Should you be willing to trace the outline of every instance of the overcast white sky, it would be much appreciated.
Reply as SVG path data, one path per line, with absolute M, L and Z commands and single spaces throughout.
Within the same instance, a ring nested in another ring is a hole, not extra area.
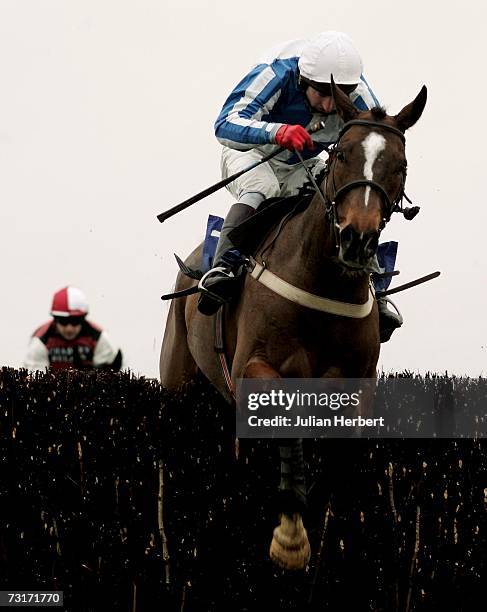
M 157 377 L 159 352 L 168 307 L 159 296 L 172 288 L 176 272 L 173 251 L 185 256 L 202 238 L 208 213 L 224 214 L 232 199 L 224 190 L 161 225 L 155 215 L 219 180 L 219 145 L 213 135 L 213 123 L 227 94 L 265 49 L 285 40 L 311 36 L 325 29 L 346 30 L 362 53 L 367 78 L 383 104 L 394 114 L 417 95 L 422 84 L 428 85 L 429 98 L 422 120 L 406 135 L 409 170 L 407 192 L 423 209 L 413 223 L 394 217 L 383 238 L 400 240 L 396 285 L 438 269 L 442 271 L 440 279 L 396 296 L 406 324 L 382 350 L 380 364 L 385 370 L 444 371 L 475 376 L 487 371 L 486 211 L 484 174 L 486 125 L 482 110 L 485 99 L 486 9 L 479 1 L 448 2 L 371 0 L 357 4 L 319 0 L 233 3 L 221 0 L 182 2 L 159 0 L 0 0 L 0 215 L 2 286 L 0 329 L 0 364 L 20 367 L 31 332 L 47 318 L 52 292 L 69 283 L 81 287 L 90 299 L 92 320 L 103 326 L 124 352 L 127 366 L 140 374 Z

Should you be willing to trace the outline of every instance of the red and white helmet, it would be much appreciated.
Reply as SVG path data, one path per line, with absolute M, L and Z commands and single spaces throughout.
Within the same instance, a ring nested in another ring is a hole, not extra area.
M 87 300 L 85 294 L 78 288 L 68 286 L 56 292 L 53 297 L 50 315 L 57 317 L 84 316 L 87 314 L 89 309 Z

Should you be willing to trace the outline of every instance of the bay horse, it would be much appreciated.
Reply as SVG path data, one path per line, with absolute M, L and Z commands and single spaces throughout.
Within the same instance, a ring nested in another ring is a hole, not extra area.
M 229 375 L 234 388 L 238 378 L 375 378 L 380 347 L 378 313 L 370 282 L 371 263 L 375 256 L 381 231 L 402 199 L 407 169 L 404 132 L 418 121 L 426 104 L 427 92 L 424 86 L 415 99 L 394 116 L 388 116 L 382 107 L 360 112 L 342 91 L 332 83 L 336 109 L 344 124 L 334 148 L 330 151 L 325 178 L 307 208 L 286 220 L 277 236 L 271 231 L 253 255 L 259 273 L 245 274 L 241 294 L 224 308 L 224 348 L 230 364 Z M 197 309 L 197 294 L 172 300 L 165 330 L 160 359 L 161 384 L 174 390 L 201 372 L 229 402 L 234 401 L 215 347 L 215 318 L 202 315 Z M 271 543 L 270 555 L 274 562 L 286 569 L 305 568 L 310 556 L 310 546 L 301 516 L 306 494 L 304 487 L 301 440 L 281 445 L 281 487 L 292 492 L 295 503 L 286 502 Z M 184 263 L 196 269 L 201 263 L 202 248 L 201 244 Z M 197 282 L 179 273 L 175 290 L 187 289 Z M 265 256 L 265 273 L 278 282 L 264 284 L 261 268 Z

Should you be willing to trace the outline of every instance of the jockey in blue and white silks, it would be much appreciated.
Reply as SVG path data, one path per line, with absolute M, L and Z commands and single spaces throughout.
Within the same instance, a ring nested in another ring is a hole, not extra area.
M 231 182 L 227 188 L 236 200 L 225 218 L 212 268 L 200 281 L 201 294 L 198 308 L 204 314 L 213 314 L 223 302 L 231 297 L 234 275 L 222 256 L 233 247 L 228 237 L 231 230 L 252 214 L 265 199 L 278 196 L 295 196 L 308 180 L 307 174 L 295 151 L 300 151 L 307 167 L 316 176 L 324 167 L 324 160 L 318 155 L 337 140 L 343 122 L 334 109 L 330 83 L 332 74 L 335 82 L 349 97 L 358 110 L 366 110 L 380 105 L 363 74 L 362 60 L 351 39 L 341 32 L 329 31 L 322 33 L 314 39 L 289 41 L 270 50 L 235 87 L 228 97 L 215 123 L 215 135 L 223 146 L 221 161 L 222 178 L 226 178 L 252 165 L 279 147 L 284 149 L 281 153 Z M 307 129 L 319 122 L 325 120 L 324 128 L 314 133 L 312 141 Z
M 308 42 L 299 40 L 285 43 L 279 48 L 274 49 L 275 57 L 269 56 L 262 59 L 236 86 L 227 99 L 215 123 L 215 134 L 219 142 L 226 147 L 241 151 L 258 148 L 265 155 L 272 151 L 276 143 L 275 138 L 277 131 L 285 124 L 299 124 L 305 129 L 323 119 L 323 113 L 312 108 L 303 92 L 303 85 L 299 81 L 300 73 L 298 67 L 299 54 Z M 327 119 L 325 129 L 314 135 L 313 140 L 320 144 L 312 150 L 304 150 L 302 156 L 306 159 L 315 157 L 336 140 L 343 123 L 337 114 L 330 114 Z M 380 104 L 362 74 L 357 85 L 350 95 L 350 99 L 359 110 L 366 110 Z M 300 161 L 293 151 L 285 151 L 273 159 L 289 164 L 296 164 Z
M 335 141 L 343 124 L 341 119 L 331 108 L 331 93 L 323 97 L 330 106 L 329 111 L 320 104 L 323 100 L 310 100 L 306 92 L 312 82 L 321 82 L 320 73 L 325 74 L 328 84 L 332 73 L 337 84 L 351 88 L 350 98 L 359 110 L 366 110 L 380 104 L 362 74 L 362 62 L 351 41 L 345 34 L 328 31 L 313 41 L 299 40 L 289 41 L 270 50 L 236 86 L 227 99 L 215 123 L 215 134 L 222 146 L 222 179 L 241 170 L 276 149 L 276 133 L 285 125 L 292 124 L 307 129 L 321 120 L 326 119 L 325 128 L 314 134 L 313 141 L 317 143 L 314 149 L 303 149 L 302 155 L 316 176 L 323 168 L 324 162 L 318 155 Z M 269 162 L 244 175 L 227 187 L 237 201 L 246 203 L 255 209 L 264 199 L 277 196 L 295 195 L 307 179 L 306 173 L 293 149 L 283 151 Z M 325 65 L 318 65 L 315 56 L 321 45 L 328 57 Z

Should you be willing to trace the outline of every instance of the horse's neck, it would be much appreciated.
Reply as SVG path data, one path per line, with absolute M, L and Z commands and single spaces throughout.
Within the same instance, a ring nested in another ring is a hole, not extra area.
M 335 253 L 335 246 L 330 224 L 326 217 L 323 202 L 316 196 L 304 212 L 291 218 L 284 227 L 267 258 L 268 268 L 289 282 L 318 295 L 340 300 L 358 303 L 366 301 L 368 296 L 369 275 L 361 272 L 347 272 L 332 259 Z

